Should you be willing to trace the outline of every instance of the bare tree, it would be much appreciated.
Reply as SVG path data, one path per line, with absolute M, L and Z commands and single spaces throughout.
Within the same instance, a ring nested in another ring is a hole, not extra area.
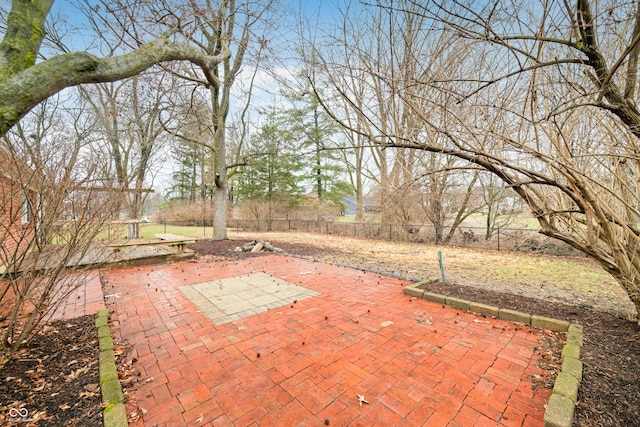
M 481 190 L 481 196 L 483 200 L 482 209 L 485 219 L 485 240 L 489 240 L 497 232 L 501 229 L 511 226 L 518 218 L 522 214 L 522 210 L 520 200 L 514 192 L 509 187 L 505 187 L 503 182 L 491 174 L 480 174 L 479 179 Z
M 3 171 L 0 181 L 0 302 L 0 360 L 11 356 L 29 339 L 51 312 L 85 281 L 87 272 L 100 257 L 101 250 L 92 243 L 102 230 L 102 226 L 113 210 L 116 194 L 98 190 L 96 162 L 81 149 L 86 146 L 85 138 L 92 123 L 83 121 L 81 111 L 64 116 L 53 101 L 38 107 L 37 114 L 31 114 L 12 132 L 3 138 L 0 147 Z
M 103 83 L 88 87 L 79 87 L 82 100 L 90 106 L 96 119 L 97 126 L 93 133 L 100 133 L 105 146 L 101 151 L 105 152 L 105 185 L 109 185 L 122 191 L 124 206 L 127 219 L 134 220 L 141 218 L 146 185 L 152 176 L 154 160 L 163 142 L 163 137 L 168 135 L 162 125 L 162 115 L 170 115 L 171 111 L 167 108 L 169 95 L 173 96 L 175 87 L 166 74 L 161 74 L 157 73 L 144 73 L 116 83 Z M 129 226 L 129 237 L 139 238 L 139 224 L 133 221 Z
M 251 43 L 255 43 L 259 51 L 267 42 L 258 32 L 266 13 L 270 10 L 271 0 L 241 2 L 234 0 L 205 1 L 190 0 L 182 2 L 168 0 L 160 2 L 147 3 L 144 10 L 131 11 L 123 5 L 122 10 L 126 14 L 124 22 L 133 23 L 141 18 L 157 27 L 179 27 L 183 21 L 192 21 L 194 25 L 181 31 L 181 36 L 189 46 L 196 46 L 208 57 L 221 58 L 217 62 L 206 68 L 171 67 L 171 71 L 197 87 L 208 92 L 211 114 L 211 130 L 213 139 L 210 143 L 215 153 L 212 162 L 213 176 L 213 240 L 222 240 L 227 238 L 227 217 L 229 193 L 228 183 L 227 134 L 227 121 L 232 101 L 231 96 L 233 87 Z M 144 39 L 145 34 L 140 31 L 128 31 L 130 37 L 137 42 Z M 111 2 L 104 2 L 105 7 L 110 7 Z M 126 31 L 126 23 L 121 29 Z
M 446 156 L 439 156 L 434 153 L 426 153 L 427 155 L 421 156 L 422 174 L 415 182 L 418 192 L 414 199 L 418 200 L 429 221 L 434 226 L 435 236 L 435 243 L 446 243 L 450 242 L 458 228 L 469 216 L 479 211 L 481 206 L 473 196 L 474 191 L 478 177 L 478 171 L 468 170 L 459 164 L 457 158 Z
M 640 312 L 639 197 L 637 175 L 640 171 L 638 144 L 640 117 L 637 95 L 638 57 L 640 50 L 640 4 L 636 2 L 545 1 L 539 2 L 500 1 L 479 4 L 463 1 L 448 0 L 427 2 L 399 1 L 387 3 L 383 8 L 398 17 L 408 12 L 426 19 L 420 37 L 435 41 L 445 34 L 452 38 L 449 47 L 438 51 L 413 49 L 413 61 L 420 70 L 408 80 L 402 75 L 376 71 L 372 76 L 382 82 L 393 95 L 416 114 L 425 130 L 415 134 L 385 127 L 385 119 L 369 109 L 358 110 L 369 122 L 368 136 L 382 146 L 412 148 L 456 157 L 491 172 L 524 201 L 540 224 L 540 233 L 565 242 L 589 256 L 615 277 Z M 404 23 L 399 21 L 390 31 L 401 35 Z M 425 92 L 416 94 L 415 87 L 429 88 L 430 96 Z M 355 53 L 366 54 L 365 48 L 354 47 Z M 347 88 L 339 87 L 340 93 L 347 94 Z M 337 68 L 326 67 L 333 74 Z
M 210 108 L 206 100 L 189 91 L 179 90 L 173 94 L 172 107 L 175 111 L 173 118 L 162 124 L 173 137 L 171 150 L 178 166 L 178 170 L 174 172 L 173 179 L 174 183 L 171 192 L 173 197 L 187 202 L 192 205 L 198 203 L 204 207 L 211 195 L 212 175 L 211 161 L 215 152 L 211 143 L 213 135 L 210 112 Z

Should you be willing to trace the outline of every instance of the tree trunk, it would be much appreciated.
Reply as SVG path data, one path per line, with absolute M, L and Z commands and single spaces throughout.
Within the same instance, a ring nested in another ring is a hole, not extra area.
M 361 171 L 362 167 L 361 163 L 361 159 L 359 157 L 358 161 L 359 165 L 357 166 L 356 175 L 356 186 L 355 190 L 356 194 L 356 215 L 355 220 L 358 222 L 362 222 L 364 219 L 364 209 L 363 202 L 364 204 L 363 195 L 362 175 Z
M 224 240 L 228 239 L 227 232 L 228 187 L 228 179 L 226 165 L 226 152 L 225 133 L 223 128 L 215 134 L 215 182 L 213 194 L 213 240 Z
M 609 271 L 622 287 L 628 295 L 630 299 L 634 305 L 636 309 L 636 319 L 638 319 L 640 315 L 640 276 L 639 272 L 634 269 L 633 271 L 626 273 L 613 273 Z

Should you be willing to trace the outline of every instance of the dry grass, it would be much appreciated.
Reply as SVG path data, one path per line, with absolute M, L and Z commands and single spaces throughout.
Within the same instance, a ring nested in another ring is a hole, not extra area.
M 446 281 L 453 285 L 458 284 L 501 291 L 549 301 L 569 303 L 575 305 L 580 303 L 595 307 L 601 310 L 627 316 L 636 312 L 626 294 L 613 278 L 595 263 L 586 258 L 546 256 L 488 250 L 450 247 L 438 247 L 430 245 L 370 240 L 361 240 L 352 238 L 289 232 L 281 233 L 231 232 L 229 238 L 234 239 L 250 239 L 261 238 L 266 240 L 305 244 L 322 249 L 315 258 L 327 261 L 420 279 L 440 279 L 440 274 L 437 251 L 442 251 L 444 262 Z

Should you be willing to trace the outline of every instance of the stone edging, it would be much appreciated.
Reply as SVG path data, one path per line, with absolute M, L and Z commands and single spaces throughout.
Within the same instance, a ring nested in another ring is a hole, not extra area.
M 496 318 L 519 323 L 536 328 L 556 331 L 567 332 L 567 340 L 562 352 L 562 368 L 555 381 L 554 387 L 546 408 L 544 418 L 544 427 L 571 427 L 573 422 L 578 390 L 582 377 L 583 364 L 580 360 L 580 355 L 583 342 L 583 326 L 576 324 L 572 324 L 566 321 L 505 309 L 448 296 L 419 289 L 421 285 L 431 282 L 433 280 L 424 280 L 405 287 L 403 293 L 412 297 L 450 306 L 454 308 L 477 313 Z
M 100 351 L 99 362 L 99 370 L 100 378 L 99 382 L 102 396 L 102 402 L 104 407 L 103 414 L 103 423 L 105 427 L 124 427 L 128 426 L 126 411 L 123 403 L 124 397 L 119 380 L 115 361 L 114 344 L 108 324 L 109 313 L 107 309 L 102 309 L 98 311 L 95 323 L 98 330 L 99 347 Z

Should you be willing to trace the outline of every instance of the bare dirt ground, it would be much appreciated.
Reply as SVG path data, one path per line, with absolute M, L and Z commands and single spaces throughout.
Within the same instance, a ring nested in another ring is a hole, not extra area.
M 479 302 L 567 320 L 585 325 L 585 341 L 581 358 L 584 364 L 583 379 L 579 392 L 574 425 L 582 427 L 603 426 L 640 426 L 640 328 L 637 322 L 628 320 L 631 310 L 630 303 L 606 274 L 600 274 L 598 266 L 583 258 L 566 260 L 555 258 L 464 249 L 466 250 L 448 250 L 450 256 L 467 257 L 464 261 L 455 260 L 455 274 L 444 283 L 437 280 L 425 286 L 427 290 Z M 231 235 L 231 241 L 219 242 L 201 241 L 192 246 L 202 260 L 265 255 L 242 252 L 234 252 L 234 248 L 250 240 L 261 238 L 290 254 L 385 273 L 418 278 L 438 278 L 439 269 L 432 255 L 438 248 L 413 244 L 358 240 L 340 237 L 298 234 L 268 234 L 247 233 Z M 520 261 L 523 270 L 531 269 L 538 280 L 522 280 L 518 283 L 510 284 L 508 278 L 473 278 L 473 272 L 490 275 L 482 263 L 488 262 L 509 264 Z M 577 265 L 573 272 L 568 268 L 558 268 L 557 263 L 571 263 Z M 592 280 L 592 289 L 581 289 Z
M 256 238 L 265 239 L 290 254 L 378 272 L 419 279 L 438 278 L 440 274 L 435 254 L 441 249 L 444 254 L 447 275 L 445 284 L 437 280 L 425 286 L 431 291 L 507 308 L 569 320 L 585 325 L 585 343 L 582 355 L 584 370 L 576 412 L 575 426 L 640 426 L 640 328 L 637 323 L 627 320 L 632 310 L 628 300 L 609 277 L 586 259 L 567 259 L 466 249 L 437 248 L 424 245 L 361 240 L 339 237 L 290 233 L 282 234 L 233 233 L 229 241 L 213 242 L 203 240 L 192 246 L 201 262 L 266 255 L 263 253 L 235 252 L 234 248 Z M 47 326 L 16 358 L 0 366 L 0 425 L 67 426 L 102 426 L 100 397 L 98 385 L 98 347 L 93 315 L 75 319 L 57 322 Z M 541 355 L 557 350 L 557 343 L 550 339 L 547 347 L 539 349 Z M 544 360 L 552 371 L 556 367 L 557 361 L 550 356 Z M 29 412 L 25 419 L 11 419 L 12 415 L 22 417 L 17 409 L 25 409 Z M 121 372 L 125 382 L 133 373 Z

